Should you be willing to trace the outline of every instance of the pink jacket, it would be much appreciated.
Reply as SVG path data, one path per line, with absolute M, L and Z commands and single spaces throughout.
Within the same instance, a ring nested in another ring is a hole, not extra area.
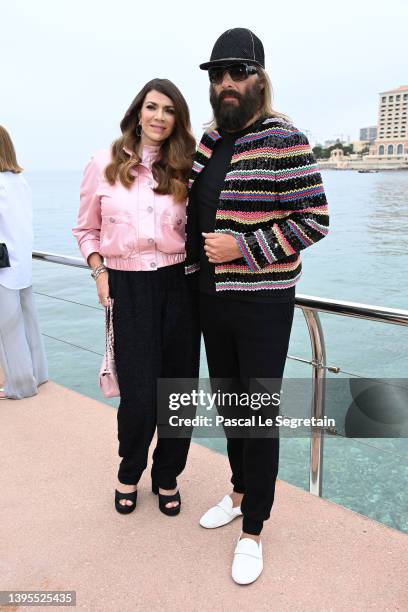
M 144 146 L 142 160 L 135 172 L 136 179 L 128 190 L 118 180 L 112 187 L 104 177 L 104 170 L 110 161 L 110 150 L 103 150 L 96 153 L 86 167 L 80 189 L 80 205 L 77 224 L 72 230 L 85 261 L 91 253 L 98 252 L 105 260 L 107 267 L 122 270 L 151 270 L 185 261 L 185 243 L 186 203 L 176 203 L 171 195 L 158 195 L 152 191 L 155 184 L 151 170 L 151 166 L 159 148 L 154 146 Z

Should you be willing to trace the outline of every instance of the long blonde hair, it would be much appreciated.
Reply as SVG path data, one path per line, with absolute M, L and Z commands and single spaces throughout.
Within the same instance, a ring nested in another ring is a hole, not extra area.
M 0 172 L 10 171 L 13 173 L 21 173 L 24 169 L 18 165 L 15 151 L 13 143 L 10 136 L 7 131 L 4 127 L 0 125 Z
M 278 111 L 273 108 L 273 89 L 271 81 L 266 71 L 262 68 L 258 66 L 258 73 L 260 82 L 264 85 L 262 92 L 262 98 L 260 107 L 258 111 L 259 117 L 272 117 L 279 118 L 291 124 L 291 118 L 287 115 Z M 204 125 L 204 129 L 207 131 L 211 131 L 217 128 L 217 126 L 214 115 L 211 120 Z

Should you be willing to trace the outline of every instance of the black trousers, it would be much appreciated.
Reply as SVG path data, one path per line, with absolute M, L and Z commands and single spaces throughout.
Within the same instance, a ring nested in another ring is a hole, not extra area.
M 184 263 L 159 268 L 155 271 L 121 271 L 109 269 L 110 296 L 114 299 L 113 320 L 115 351 L 115 360 L 121 397 L 117 415 L 120 464 L 118 474 L 119 481 L 125 484 L 136 484 L 147 466 L 148 452 L 157 424 L 157 378 L 198 378 L 199 368 L 200 337 L 197 296 L 191 289 L 184 272 Z M 159 438 L 153 454 L 152 478 L 164 489 L 176 488 L 177 477 L 185 467 L 191 439 Z
M 256 379 L 274 379 L 275 385 L 282 379 L 288 348 L 294 313 L 294 301 L 278 303 L 267 303 L 235 300 L 200 293 L 200 316 L 207 357 L 210 378 L 235 379 L 240 381 L 241 387 L 249 392 L 258 387 Z M 241 506 L 243 514 L 243 532 L 259 536 L 263 527 L 263 522 L 269 518 L 274 499 L 276 478 L 278 473 L 279 457 L 279 439 L 277 430 L 275 437 L 255 438 L 247 437 L 243 438 L 227 437 L 227 450 L 232 473 L 231 481 L 235 492 L 245 493 Z

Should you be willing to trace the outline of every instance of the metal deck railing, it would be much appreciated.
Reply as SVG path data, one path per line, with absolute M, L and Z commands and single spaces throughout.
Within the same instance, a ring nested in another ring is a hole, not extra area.
M 364 304 L 345 301 L 339 301 L 300 294 L 296 296 L 295 306 L 301 309 L 305 318 L 310 338 L 312 353 L 312 359 L 308 360 L 288 355 L 288 358 L 312 365 L 312 386 L 311 417 L 322 419 L 325 413 L 326 377 L 328 371 L 336 374 L 340 372 L 340 368 L 329 366 L 326 360 L 325 339 L 324 332 L 319 313 L 325 313 L 368 320 L 396 325 L 408 326 L 408 310 L 387 308 Z M 310 451 L 309 492 L 317 496 L 322 496 L 323 450 L 325 428 L 313 428 L 311 435 Z M 81 258 L 72 257 L 39 251 L 33 251 L 33 259 L 63 265 L 87 269 L 88 267 Z

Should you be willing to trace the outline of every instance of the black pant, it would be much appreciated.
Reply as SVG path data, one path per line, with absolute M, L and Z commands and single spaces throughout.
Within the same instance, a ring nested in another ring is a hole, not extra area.
M 110 296 L 114 299 L 113 318 L 115 359 L 121 396 L 117 415 L 120 464 L 118 474 L 119 481 L 125 484 L 137 484 L 147 464 L 149 447 L 156 428 L 157 418 L 157 378 L 197 378 L 199 370 L 199 356 L 200 338 L 197 297 L 191 290 L 184 272 L 184 263 L 159 268 L 155 271 L 121 271 L 109 269 Z M 162 489 L 176 488 L 176 477 L 184 470 L 191 439 L 159 438 L 153 454 L 152 477 Z
M 210 378 L 238 379 L 244 389 L 250 390 L 256 378 L 272 379 L 276 382 L 282 379 L 287 354 L 294 311 L 294 301 L 279 303 L 264 303 L 227 299 L 200 293 L 200 316 L 206 351 Z M 263 526 L 263 521 L 269 518 L 274 499 L 275 485 L 278 472 L 279 456 L 279 436 L 256 438 L 227 438 L 227 448 L 232 474 L 231 481 L 236 492 L 245 493 L 241 506 L 243 514 L 243 532 L 259 535 Z

